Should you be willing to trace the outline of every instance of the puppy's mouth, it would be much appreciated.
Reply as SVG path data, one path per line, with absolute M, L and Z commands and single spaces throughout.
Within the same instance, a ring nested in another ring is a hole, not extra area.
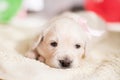
M 67 67 L 60 67 L 60 69 L 69 69 L 73 67 L 71 66 Z

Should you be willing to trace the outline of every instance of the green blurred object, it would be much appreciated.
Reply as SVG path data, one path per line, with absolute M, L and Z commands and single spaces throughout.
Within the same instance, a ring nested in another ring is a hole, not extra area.
M 22 0 L 0 0 L 0 23 L 8 23 L 11 18 L 15 15 L 20 8 L 22 4 Z

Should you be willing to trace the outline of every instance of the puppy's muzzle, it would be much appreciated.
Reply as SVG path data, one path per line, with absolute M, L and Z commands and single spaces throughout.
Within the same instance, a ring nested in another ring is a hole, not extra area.
M 68 59 L 69 58 L 65 58 L 61 60 L 59 60 L 60 66 L 62 68 L 70 68 L 72 63 L 72 60 Z

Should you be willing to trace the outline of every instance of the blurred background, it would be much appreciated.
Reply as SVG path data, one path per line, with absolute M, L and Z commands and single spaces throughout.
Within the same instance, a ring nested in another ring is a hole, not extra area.
M 120 0 L 0 0 L 0 25 L 7 25 L 5 24 L 13 25 L 19 27 L 38 27 L 42 25 L 46 22 L 51 18 L 64 12 L 68 11 L 80 13 L 84 14 L 88 13 L 86 12 L 88 11 L 96 13 L 94 14 L 100 17 L 104 20 L 106 21 L 109 26 L 107 27 L 113 30 L 120 30 Z M 93 17 L 95 22 L 96 18 Z

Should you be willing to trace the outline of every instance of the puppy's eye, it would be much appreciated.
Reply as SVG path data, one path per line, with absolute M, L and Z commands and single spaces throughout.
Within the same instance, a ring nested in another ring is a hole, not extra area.
M 82 46 L 78 44 L 77 44 L 74 46 L 78 49 Z
M 53 47 L 57 47 L 57 42 L 53 41 L 55 42 L 51 42 L 50 45 Z

